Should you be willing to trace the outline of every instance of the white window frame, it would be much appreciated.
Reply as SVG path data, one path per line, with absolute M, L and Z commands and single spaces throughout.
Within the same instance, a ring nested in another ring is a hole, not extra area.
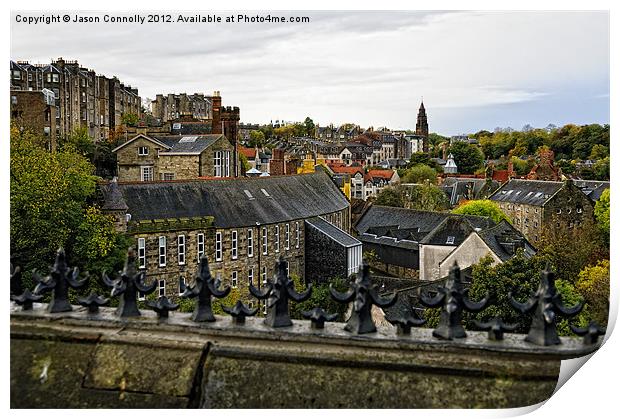
M 141 181 L 145 182 L 148 181 L 153 181 L 154 175 L 154 167 L 152 166 L 140 166 Z
M 296 247 L 298 250 L 300 243 L 300 225 L 298 221 L 296 221 Z
M 280 244 L 279 240 L 280 236 L 280 227 L 281 226 L 277 225 L 275 227 L 275 253 L 279 253 L 280 251 Z
M 253 257 L 253 229 L 248 229 L 247 234 L 247 244 L 248 242 L 247 249 L 247 256 L 249 257 Z
M 158 261 L 160 267 L 165 267 L 166 265 L 166 236 L 159 236 L 159 257 Z
M 263 265 L 261 274 L 262 278 L 262 285 L 268 284 L 267 283 L 267 267 Z
M 448 236 L 446 242 L 446 244 L 452 244 L 452 246 L 455 242 L 455 236 Z
M 231 287 L 233 288 L 237 288 L 238 286 L 238 272 L 236 271 L 232 271 L 231 276 Z
M 264 255 L 268 255 L 268 231 L 266 226 L 262 228 L 262 254 Z
M 214 154 L 214 177 L 222 177 L 222 151 L 215 151 Z
M 232 230 L 231 233 L 231 256 L 232 260 L 236 260 L 238 257 L 238 234 L 237 230 Z
M 159 279 L 158 282 L 158 296 L 160 297 L 165 296 L 165 293 L 166 283 L 165 279 Z
M 138 269 L 142 269 L 146 268 L 146 254 L 145 245 L 146 241 L 145 238 L 138 238 Z
M 255 285 L 253 284 L 254 276 L 254 270 L 253 268 L 249 268 L 248 273 L 248 281 L 249 285 Z
M 185 235 L 179 235 L 177 239 L 178 243 L 178 264 L 181 265 L 185 265 L 185 253 L 186 249 L 185 240 Z
M 204 233 L 198 233 L 197 236 L 197 259 L 199 263 L 201 259 L 204 255 L 205 246 L 204 237 Z
M 181 296 L 187 287 L 186 281 L 184 276 L 180 276 L 179 279 L 178 290 L 178 294 Z M 182 291 L 181 288 L 181 284 L 183 284 L 184 289 Z
M 215 237 L 215 260 L 218 261 L 222 261 L 223 246 L 222 243 L 222 233 L 220 232 L 216 232 Z
M 139 291 L 137 295 L 137 300 L 140 301 L 145 301 L 146 299 L 146 294 L 143 293 Z
M 290 250 L 290 224 L 287 223 L 285 226 L 285 250 Z

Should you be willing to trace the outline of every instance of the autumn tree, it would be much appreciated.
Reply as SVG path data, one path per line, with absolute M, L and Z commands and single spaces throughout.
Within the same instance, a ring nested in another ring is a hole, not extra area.
M 468 201 L 452 211 L 453 213 L 458 214 L 474 215 L 479 216 L 490 217 L 494 222 L 498 223 L 503 220 L 510 222 L 509 218 L 506 216 L 495 202 L 490 200 L 476 200 L 472 201 Z
M 601 195 L 599 199 L 595 204 L 594 213 L 597 223 L 599 227 L 602 232 L 607 243 L 609 243 L 610 227 L 610 189 L 606 189 Z
M 579 274 L 576 285 L 576 289 L 585 298 L 587 311 L 590 315 L 592 320 L 594 320 L 603 326 L 606 326 L 609 312 L 610 284 L 610 264 L 609 260 L 601 260 L 595 265 L 584 268 Z
M 448 209 L 450 204 L 447 196 L 443 190 L 427 181 L 422 184 L 407 188 L 404 190 L 405 207 L 411 209 L 427 211 L 440 211 Z
M 406 170 L 404 175 L 401 179 L 401 183 L 422 183 L 427 180 L 435 184 L 437 177 L 437 172 L 432 168 L 427 165 L 423 164 L 416 164 L 416 165 Z

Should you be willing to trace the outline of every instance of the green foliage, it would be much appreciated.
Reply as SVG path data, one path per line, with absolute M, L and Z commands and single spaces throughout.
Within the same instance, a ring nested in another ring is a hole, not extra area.
M 403 196 L 397 188 L 393 187 L 386 187 L 381 190 L 377 196 L 375 200 L 375 205 L 380 205 L 394 207 L 404 207 L 404 203 Z
M 139 120 L 139 116 L 135 114 L 131 113 L 123 113 L 121 116 L 121 122 L 123 125 L 130 126 L 134 126 L 138 124 Z
M 497 223 L 503 220 L 510 222 L 509 218 L 505 215 L 494 201 L 488 200 L 473 200 L 465 203 L 452 211 L 454 213 L 489 217 Z
M 311 297 L 306 301 L 299 303 L 292 302 L 290 306 L 290 316 L 294 319 L 303 319 L 302 312 L 311 310 L 316 307 L 320 307 L 330 314 L 338 313 L 338 317 L 335 321 L 343 322 L 348 305 L 339 303 L 332 299 L 329 289 L 330 283 L 338 292 L 345 292 L 348 288 L 348 283 L 340 278 L 334 278 L 326 283 L 313 285 L 313 289 Z M 302 292 L 306 289 L 306 285 L 298 277 L 294 276 L 292 278 L 295 283 L 295 287 L 298 292 Z
M 575 173 L 576 170 L 576 166 L 574 162 L 564 159 L 562 159 L 555 162 L 555 165 L 560 168 L 563 174 L 571 174 Z
M 245 172 L 246 170 L 246 172 L 252 168 L 247 158 L 244 154 L 240 153 L 239 154 L 239 159 L 242 167 Z
M 483 167 L 484 159 L 484 155 L 478 146 L 462 142 L 457 142 L 450 146 L 449 151 L 453 156 L 459 172 L 465 174 L 472 174 Z
M 305 135 L 306 135 L 310 137 L 314 137 L 315 125 L 313 121 L 310 117 L 306 117 L 303 123 L 305 128 Z
M 410 158 L 410 162 L 407 164 L 407 168 L 411 168 L 412 167 L 420 164 L 428 166 L 431 166 L 433 163 L 430 158 L 428 154 L 423 152 L 417 152 L 412 154 Z
M 597 160 L 606 158 L 610 157 L 609 148 L 603 145 L 599 144 L 595 144 L 592 148 L 589 157 L 592 160 Z
M 56 153 L 50 153 L 38 145 L 37 138 L 12 128 L 11 133 L 10 193 L 11 207 L 10 231 L 11 239 L 11 252 L 24 272 L 29 272 L 34 268 L 45 271 L 53 260 L 56 250 L 62 246 L 71 256 L 75 235 L 84 222 L 86 202 L 95 192 L 96 178 L 92 175 L 94 168 L 84 156 L 72 151 L 62 150 Z
M 601 260 L 595 265 L 584 268 L 579 274 L 576 286 L 577 291 L 585 298 L 587 311 L 591 320 L 596 320 L 601 326 L 606 326 L 608 317 L 610 292 L 610 264 L 609 260 Z
M 610 227 L 610 189 L 606 189 L 601 195 L 599 199 L 595 204 L 594 211 L 594 215 L 597 221 L 599 227 L 605 236 L 606 239 L 609 243 Z
M 513 168 L 517 175 L 521 176 L 525 176 L 529 173 L 536 163 L 534 159 L 523 160 L 517 157 L 511 157 L 511 161 L 513 164 Z
M 610 180 L 610 160 L 609 156 L 599 160 L 593 165 L 592 170 L 592 176 L 589 178 L 595 180 L 600 180 L 605 181 Z
M 424 182 L 423 184 L 408 188 L 405 194 L 405 204 L 407 208 L 426 211 L 441 211 L 449 208 L 449 201 L 443 190 L 429 182 Z
M 257 148 L 259 148 L 264 146 L 266 137 L 264 132 L 259 130 L 260 131 L 252 130 L 254 131 L 250 131 L 249 136 L 248 147 L 253 148 L 259 147 Z
M 92 161 L 95 147 L 93 139 L 88 135 L 88 131 L 86 127 L 78 127 L 70 134 L 66 140 L 59 143 L 60 149 L 70 153 L 77 153 L 88 158 L 88 159 Z
M 214 299 L 212 303 L 212 310 L 214 314 L 223 315 L 227 315 L 222 308 L 223 306 L 230 307 L 234 306 L 241 297 L 239 288 L 231 288 L 231 292 L 223 299 Z
M 379 258 L 377 254 L 374 250 L 368 250 L 363 252 L 363 260 L 367 262 L 370 266 L 372 266 L 379 262 Z
M 538 256 L 550 262 L 558 277 L 574 284 L 579 274 L 586 266 L 594 264 L 599 260 L 609 258 L 609 249 L 606 245 L 603 235 L 593 220 L 586 220 L 578 226 L 571 226 L 562 221 L 558 224 L 555 220 L 546 225 L 542 232 L 541 239 L 538 243 Z
M 402 183 L 422 183 L 427 180 L 435 184 L 437 177 L 437 172 L 432 168 L 427 165 L 423 164 L 417 164 L 406 171 L 404 176 L 401 180 Z

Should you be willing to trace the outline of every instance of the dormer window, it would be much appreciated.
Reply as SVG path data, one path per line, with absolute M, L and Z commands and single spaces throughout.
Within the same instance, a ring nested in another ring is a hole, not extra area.
M 454 244 L 455 240 L 455 237 L 453 236 L 448 236 L 446 242 L 446 244 Z
M 138 147 L 138 156 L 145 156 L 149 154 L 149 148 L 146 146 L 140 146 L 142 147 Z

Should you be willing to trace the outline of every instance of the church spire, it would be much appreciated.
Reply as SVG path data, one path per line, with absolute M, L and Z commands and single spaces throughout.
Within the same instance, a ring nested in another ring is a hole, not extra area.
M 423 142 L 423 151 L 428 153 L 428 135 L 429 133 L 427 117 L 424 106 L 423 101 L 423 97 L 422 100 L 417 117 L 416 130 L 416 135 L 424 137 Z

